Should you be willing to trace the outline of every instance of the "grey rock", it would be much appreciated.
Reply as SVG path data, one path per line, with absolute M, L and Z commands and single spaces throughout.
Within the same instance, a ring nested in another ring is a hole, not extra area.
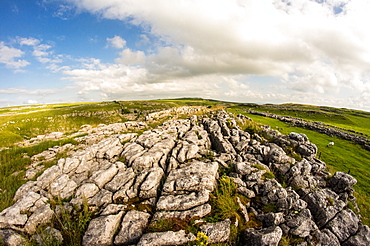
M 63 166 L 62 172 L 65 174 L 67 174 L 76 170 L 80 163 L 80 160 L 77 158 L 66 158 Z
M 112 203 L 112 201 L 113 193 L 107 190 L 103 189 L 102 189 L 90 199 L 88 199 L 88 203 L 89 205 L 93 205 L 97 207 L 104 207 L 111 203 Z
M 37 192 L 41 189 L 37 186 L 37 181 L 28 181 L 28 182 L 24 184 L 17 190 L 13 199 L 15 201 L 19 200 L 20 198 L 24 196 L 29 192 Z
M 309 236 L 311 232 L 315 231 L 318 229 L 314 221 L 312 221 L 312 217 L 310 211 L 311 210 L 305 209 L 297 213 L 293 213 L 287 216 L 286 217 L 286 224 L 290 229 L 289 233 L 293 235 L 301 237 L 305 237 Z
M 100 215 L 103 216 L 103 215 L 107 215 L 118 214 L 118 212 L 123 211 L 127 208 L 127 205 L 119 204 L 110 204 L 108 205 L 107 205 L 101 213 Z
M 134 210 L 129 210 L 126 214 L 123 219 L 121 224 L 121 228 L 119 232 L 115 238 L 114 243 L 117 244 L 121 245 L 121 244 L 125 245 L 137 243 L 142 235 L 144 230 L 148 223 L 149 217 L 150 219 L 150 214 L 147 213 Z
M 50 222 L 54 214 L 54 211 L 50 209 L 50 204 L 45 204 L 45 205 L 37 209 L 36 210 L 29 218 L 24 228 L 26 232 L 30 234 L 34 234 L 36 231 L 37 226 Z
M 228 218 L 227 220 L 219 222 L 213 223 L 207 223 L 204 225 L 200 226 L 200 231 L 206 235 L 208 236 L 207 244 L 208 243 L 214 243 L 225 242 L 229 239 L 231 222 Z
M 263 222 L 264 227 L 268 227 L 275 226 L 279 225 L 285 222 L 284 214 L 280 212 L 281 213 L 276 213 L 270 212 L 266 214 L 261 214 L 257 215 L 257 219 Z
M 259 230 L 253 229 L 254 228 L 245 230 L 243 234 L 246 245 L 255 246 L 277 246 L 282 236 L 282 229 L 278 226 L 272 226 L 274 227 L 270 227 Z
M 252 173 L 252 169 L 250 163 L 240 162 L 235 164 L 235 169 L 238 174 L 244 175 L 248 175 Z
M 56 178 L 63 173 L 62 172 L 61 168 L 58 165 L 55 165 L 45 170 L 37 179 L 37 184 L 40 188 L 45 189 L 53 182 L 55 178 Z
M 163 188 L 163 194 L 175 194 L 185 192 L 197 191 L 206 190 L 213 191 L 216 185 L 216 177 L 218 168 L 218 164 L 215 162 L 207 163 L 195 161 L 179 169 L 172 170 L 167 178 Z
M 352 210 L 348 209 L 342 211 L 335 216 L 335 218 L 330 221 L 325 227 L 329 229 L 338 237 L 339 241 L 343 242 L 343 241 L 347 240 L 350 236 L 355 234 L 357 232 L 359 220 L 357 216 Z
M 332 178 L 331 177 L 328 183 L 328 186 L 332 188 L 332 190 L 336 192 L 337 193 L 345 192 L 346 191 L 350 191 L 353 185 L 354 185 L 358 182 L 357 181 L 355 178 L 348 174 L 343 172 L 336 172 Z
M 370 239 L 370 230 L 368 226 L 366 225 L 361 225 L 357 233 L 349 238 L 349 239 L 342 244 L 344 246 L 364 246 L 369 245 Z
M 314 238 L 317 245 L 326 246 L 337 246 L 341 245 L 337 237 L 328 229 L 323 229 L 322 231 L 318 230 L 313 233 Z
M 113 239 L 114 235 L 119 227 L 121 218 L 122 218 L 124 212 L 122 211 L 117 214 L 118 215 L 113 215 L 101 216 L 90 221 L 88 228 L 83 237 L 82 245 L 87 246 L 104 246 L 104 245 L 108 246 L 113 244 Z
M 344 208 L 346 204 L 342 201 L 338 199 L 338 195 L 334 192 L 327 188 L 325 189 L 319 189 L 312 192 L 303 198 L 307 203 L 310 210 L 318 227 L 321 228 L 329 221 L 339 212 Z
M 157 197 L 158 189 L 159 186 L 162 179 L 164 175 L 164 172 L 162 168 L 158 167 L 155 167 L 148 170 L 149 174 L 146 177 L 145 181 L 141 184 L 140 188 L 139 197 L 143 199 L 145 199 L 153 197 Z
M 128 168 L 124 170 L 121 170 L 115 175 L 113 179 L 104 186 L 104 188 L 112 192 L 116 192 L 118 190 L 127 183 L 135 177 L 135 174 L 132 168 Z
M 145 152 L 140 156 L 135 159 L 132 164 L 132 168 L 137 171 L 141 171 L 146 168 L 156 167 L 160 166 L 159 163 L 162 158 L 166 159 L 167 155 L 171 151 L 175 144 L 175 141 L 171 139 L 165 139 L 155 144 L 152 148 Z M 162 168 L 166 169 L 167 168 L 162 166 Z
M 156 221 L 164 219 L 172 218 L 176 218 L 181 220 L 188 219 L 190 220 L 194 218 L 202 218 L 211 213 L 211 205 L 207 204 L 203 204 L 203 205 L 193 208 L 189 210 L 181 211 L 159 211 L 154 214 L 152 221 Z
M 57 245 L 62 245 L 63 241 L 63 237 L 61 232 L 60 231 L 56 229 L 51 227 L 47 227 L 40 233 L 36 234 L 33 236 L 34 240 L 39 244 L 37 245 L 44 245 L 51 242 L 55 243 Z
M 112 164 L 108 169 L 104 170 L 100 170 L 94 173 L 90 179 L 101 189 L 107 183 L 112 180 L 113 177 L 117 174 L 118 170 L 117 166 L 114 164 Z
M 193 233 L 186 234 L 185 230 L 181 230 L 176 232 L 171 231 L 163 232 L 152 233 L 144 234 L 141 238 L 137 246 L 151 246 L 172 245 L 182 245 L 195 240 L 196 238 Z
M 305 134 L 301 134 L 293 132 L 292 132 L 288 135 L 289 137 L 289 138 L 298 142 L 304 143 L 305 142 L 308 140 L 306 135 Z
M 82 204 L 82 203 L 84 199 L 88 199 L 94 196 L 99 192 L 99 188 L 96 184 L 92 183 L 86 183 L 82 185 L 77 189 L 75 196 L 71 201 L 71 203 L 76 204 Z
M 272 143 L 269 144 L 269 149 L 267 149 L 267 153 L 263 153 L 264 159 L 267 163 L 294 163 L 294 159 L 293 158 L 288 156 L 281 147 L 276 144 Z
M 300 154 L 304 157 L 315 157 L 318 149 L 316 145 L 312 143 L 304 143 L 306 144 L 301 144 L 296 148 L 296 152 Z
M 157 205 L 157 209 L 162 210 L 160 209 L 167 210 L 187 210 L 203 204 L 207 202 L 209 199 L 209 195 L 210 191 L 206 190 L 203 190 L 199 192 L 192 192 L 188 194 L 176 195 L 161 196 L 158 201 Z
M 145 148 L 139 144 L 135 143 L 129 143 L 124 149 L 121 155 L 125 157 L 128 164 L 128 165 L 132 165 L 132 163 L 136 158 L 140 156 L 145 152 Z
M 181 163 L 183 163 L 187 160 L 188 160 L 201 156 L 197 153 L 200 149 L 197 144 L 191 144 L 187 142 L 183 141 L 179 150 L 177 154 L 177 161 Z
M 50 191 L 51 195 L 55 197 L 59 197 L 63 199 L 70 197 L 74 194 L 73 193 L 77 187 L 77 186 L 76 182 L 70 179 L 68 175 L 64 174 L 63 174 L 56 178 L 50 185 Z
M 12 246 L 27 245 L 27 241 L 24 237 L 13 230 L 9 229 L 0 229 L 0 244 L 2 244 L 2 243 L 7 246 Z
M 42 197 L 40 195 L 34 192 L 29 192 L 24 196 L 22 197 L 14 204 L 12 206 L 5 209 L 0 213 L 0 226 L 1 224 L 10 225 L 21 225 L 23 226 L 27 221 L 28 217 L 25 213 Z

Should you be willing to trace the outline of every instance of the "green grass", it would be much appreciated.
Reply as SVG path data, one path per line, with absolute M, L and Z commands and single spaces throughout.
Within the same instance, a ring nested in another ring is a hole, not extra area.
M 308 130 L 291 126 L 281 121 L 269 118 L 249 114 L 245 111 L 250 109 L 301 118 L 306 120 L 323 122 L 327 124 L 356 131 L 370 136 L 370 113 L 354 110 L 294 104 L 272 105 L 241 104 L 196 98 L 181 98 L 179 99 L 172 99 L 145 101 L 120 101 L 93 103 L 58 104 L 50 105 L 41 105 L 22 107 L 10 107 L 0 109 L 0 147 L 11 147 L 0 152 L 0 211 L 11 204 L 15 191 L 25 182 L 22 178 L 24 174 L 26 166 L 30 164 L 30 159 L 23 158 L 24 152 L 29 156 L 37 154 L 50 147 L 67 143 L 72 139 L 55 142 L 44 142 L 34 146 L 26 148 L 17 147 L 12 144 L 40 135 L 58 131 L 69 133 L 78 131 L 82 125 L 87 124 L 94 126 L 102 123 L 107 124 L 122 122 L 132 119 L 137 120 L 143 120 L 146 114 L 179 106 L 205 106 L 211 109 L 227 108 L 231 112 L 236 114 L 241 113 L 264 125 L 268 125 L 284 134 L 288 134 L 293 131 L 306 134 L 312 142 L 318 146 L 320 158 L 327 163 L 330 172 L 339 171 L 346 172 L 350 169 L 352 175 L 358 180 L 358 184 L 354 187 L 365 225 L 370 225 L 370 186 L 367 176 L 370 172 L 370 152 L 363 149 L 359 146 L 346 141 Z M 232 191 L 232 184 L 223 184 L 221 189 L 214 196 L 224 204 L 217 204 L 216 209 L 213 214 L 213 219 L 238 216 L 238 212 L 235 206 L 235 202 L 230 197 L 236 196 Z M 251 134 L 260 132 L 261 128 L 256 123 L 247 121 L 242 127 Z M 326 144 L 332 141 L 336 144 L 331 148 L 327 148 Z M 153 124 L 152 128 L 158 125 L 163 119 Z M 271 172 L 266 178 L 273 177 Z M 47 163 L 48 166 L 54 163 Z
M 24 176 L 26 167 L 31 164 L 31 160 L 23 156 L 28 156 L 29 157 L 39 153 L 51 147 L 56 146 L 61 146 L 68 143 L 76 144 L 76 141 L 72 139 L 65 139 L 58 141 L 46 141 L 36 145 L 29 147 L 22 148 L 18 147 L 12 147 L 12 148 L 0 151 L 0 194 L 0 211 L 13 204 L 13 198 L 16 191 L 20 186 L 26 182 L 23 178 Z M 47 167 L 56 164 L 56 161 L 54 162 L 45 163 Z
M 245 112 L 239 111 L 235 109 L 230 110 L 234 113 L 241 113 L 264 125 L 268 125 L 273 129 L 279 130 L 283 134 L 288 134 L 291 132 L 303 133 L 307 135 L 311 142 L 317 145 L 318 149 L 318 157 L 326 163 L 329 170 L 332 174 L 336 171 L 348 172 L 350 169 L 350 174 L 357 179 L 358 183 L 353 187 L 356 191 L 357 203 L 360 209 L 364 224 L 370 225 L 370 184 L 368 181 L 368 175 L 370 172 L 370 152 L 362 148 L 362 147 L 351 142 L 333 137 L 313 131 L 297 127 L 293 127 L 286 123 L 278 120 L 266 117 L 249 114 Z M 331 147 L 326 147 L 327 143 L 334 141 L 335 145 Z
M 340 109 L 328 107 L 306 105 L 294 104 L 268 105 L 258 105 L 248 104 L 244 109 L 251 109 L 256 111 L 267 112 L 285 116 L 297 117 L 305 120 L 322 122 L 326 124 L 342 128 L 347 129 L 353 130 L 370 136 L 370 113 L 362 111 L 357 110 L 345 109 Z

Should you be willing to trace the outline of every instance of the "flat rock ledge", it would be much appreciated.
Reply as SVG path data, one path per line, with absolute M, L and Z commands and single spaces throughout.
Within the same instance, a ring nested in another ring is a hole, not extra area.
M 47 169 L 33 181 L 29 181 L 19 188 L 14 197 L 15 203 L 0 213 L 0 244 L 11 245 L 26 245 L 32 241 L 37 244 L 46 246 L 44 234 L 52 235 L 55 245 L 64 245 L 65 239 L 59 228 L 53 228 L 55 219 L 61 218 L 61 211 L 74 212 L 87 207 L 92 214 L 81 241 L 83 245 L 186 245 L 200 243 L 205 237 L 208 243 L 240 243 L 244 245 L 334 245 L 370 245 L 370 228 L 362 224 L 359 216 L 349 208 L 348 203 L 355 204 L 352 186 L 358 181 L 346 173 L 338 172 L 331 176 L 327 171 L 325 163 L 316 158 L 317 148 L 304 134 L 292 133 L 286 136 L 266 127 L 260 135 L 243 131 L 237 124 L 251 120 L 242 115 L 234 116 L 222 110 L 204 115 L 194 115 L 187 119 L 169 120 L 156 128 L 139 134 L 121 133 L 119 127 L 127 129 L 128 125 L 114 124 L 112 132 L 107 125 L 99 131 L 86 130 L 90 135 L 84 136 L 84 147 L 74 151 L 66 158 L 60 159 L 56 165 Z M 212 200 L 219 186 L 220 178 L 227 176 L 235 184 L 238 195 L 239 215 L 226 218 L 215 218 Z M 288 146 L 303 158 L 298 161 L 287 155 L 285 150 Z M 165 222 L 174 223 L 172 227 L 164 226 Z M 235 235 L 235 228 L 244 228 Z M 61 201 L 55 206 L 52 201 Z M 204 235 L 202 240 L 198 235 Z

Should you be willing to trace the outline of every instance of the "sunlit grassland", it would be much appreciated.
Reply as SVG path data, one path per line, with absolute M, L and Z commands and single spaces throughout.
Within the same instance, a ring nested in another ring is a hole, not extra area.
M 280 115 L 301 118 L 305 120 L 322 122 L 326 124 L 338 127 L 345 129 L 349 129 L 358 132 L 363 133 L 370 136 L 370 113 L 362 111 L 349 109 L 340 109 L 327 107 L 306 105 L 294 104 L 268 105 L 247 104 L 245 108 L 247 109 L 249 108 L 253 110 L 272 113 Z
M 278 120 L 266 117 L 249 114 L 239 109 L 230 109 L 234 113 L 241 113 L 264 125 L 268 125 L 273 129 L 278 130 L 283 134 L 288 134 L 291 132 L 303 133 L 307 135 L 311 142 L 317 145 L 318 149 L 318 157 L 326 163 L 328 167 L 328 171 L 332 173 L 336 171 L 348 172 L 349 170 L 352 176 L 356 178 L 358 182 L 354 187 L 356 191 L 357 202 L 360 208 L 364 223 L 370 226 L 370 185 L 368 176 L 370 172 L 370 152 L 364 149 L 359 145 L 354 144 L 351 142 L 333 137 L 313 131 L 297 127 L 293 127 L 286 123 Z M 335 145 L 331 147 L 326 147 L 327 143 L 334 141 Z
M 26 167 L 32 163 L 29 157 L 37 154 L 52 147 L 57 146 L 61 146 L 68 143 L 76 144 L 75 140 L 71 138 L 55 141 L 45 141 L 33 146 L 23 148 L 14 146 L 8 149 L 0 151 L 0 211 L 9 206 L 13 203 L 12 199 L 16 191 L 20 186 L 27 181 L 23 179 L 26 169 Z M 44 163 L 45 167 L 48 167 L 52 165 L 56 164 L 57 160 L 48 163 Z

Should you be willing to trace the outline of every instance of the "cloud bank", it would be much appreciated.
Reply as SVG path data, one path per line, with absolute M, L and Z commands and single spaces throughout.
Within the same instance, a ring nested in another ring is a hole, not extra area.
M 99 18 L 117 20 L 134 25 L 142 30 L 141 39 L 136 44 L 130 43 L 128 37 L 116 35 L 104 38 L 107 51 L 116 51 L 117 56 L 113 63 L 104 63 L 98 57 L 82 59 L 67 58 L 78 64 L 70 65 L 62 62 L 69 56 L 53 54 L 52 46 L 34 38 L 19 38 L 18 43 L 23 46 L 33 47 L 33 55 L 39 62 L 47 64 L 47 68 L 54 73 L 62 73 L 63 79 L 72 81 L 79 95 L 99 94 L 102 99 L 144 99 L 155 97 L 198 96 L 237 101 L 270 102 L 276 103 L 289 102 L 296 102 L 360 108 L 370 110 L 370 33 L 367 26 L 369 20 L 370 2 L 365 0 L 305 0 L 301 1 L 287 0 L 192 0 L 184 1 L 162 0 L 119 0 L 61 0 L 63 8 L 70 12 L 74 10 L 76 14 L 87 12 Z M 19 69 L 28 65 L 28 61 L 22 59 L 23 51 L 0 43 L 0 62 L 13 69 Z
M 259 1 L 243 0 L 195 0 L 183 1 L 161 0 L 122 1 L 110 0 L 68 0 L 81 11 L 86 11 L 104 18 L 121 20 L 142 27 L 153 45 L 147 50 L 131 50 L 126 47 L 124 39 L 117 36 L 106 39 L 112 46 L 122 50 L 115 64 L 105 65 L 93 70 L 74 70 L 65 72 L 80 85 L 82 92 L 99 88 L 104 93 L 114 93 L 114 88 L 125 87 L 131 93 L 143 90 L 150 92 L 156 87 L 176 88 L 176 90 L 185 90 L 189 87 L 195 92 L 202 90 L 208 92 L 218 86 L 224 89 L 224 94 L 218 97 L 234 94 L 240 100 L 243 96 L 240 90 L 244 91 L 246 95 L 251 94 L 248 78 L 252 76 L 272 77 L 281 88 L 276 97 L 284 95 L 287 101 L 300 99 L 297 95 L 320 94 L 335 97 L 344 88 L 351 90 L 355 97 L 367 97 L 370 90 L 369 74 L 370 70 L 370 34 L 366 28 L 370 6 L 368 1 L 331 0 L 317 1 L 263 0 Z M 232 86 L 226 82 L 232 80 L 239 81 Z M 221 88 L 216 94 L 222 92 Z

